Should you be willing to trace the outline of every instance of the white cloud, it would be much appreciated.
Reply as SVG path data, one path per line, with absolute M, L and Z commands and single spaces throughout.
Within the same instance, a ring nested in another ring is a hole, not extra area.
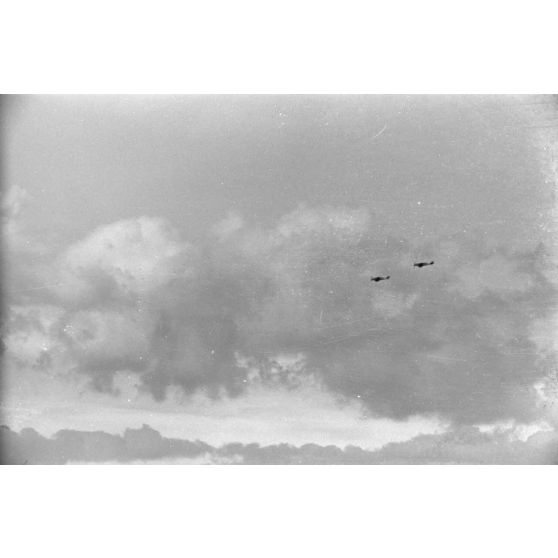
M 319 235 L 323 237 L 343 236 L 356 240 L 368 231 L 370 220 L 368 211 L 364 209 L 335 208 L 331 207 L 319 208 L 308 208 L 301 205 L 298 209 L 288 214 L 281 219 L 276 230 L 278 236 L 290 239 L 294 237 L 301 237 L 305 240 L 314 235 Z
M 193 256 L 191 247 L 177 238 L 161 219 L 142 217 L 135 219 L 129 219 L 100 227 L 85 239 L 71 246 L 62 257 L 62 281 L 58 293 L 64 296 L 70 289 L 73 294 L 82 292 L 86 293 L 95 287 L 95 283 L 101 275 L 114 282 L 117 288 L 127 293 L 143 293 L 161 287 L 174 278 L 188 276 L 192 271 L 192 262 L 187 258 Z
M 525 292 L 533 286 L 533 279 L 531 275 L 518 269 L 517 262 L 505 258 L 502 254 L 497 254 L 479 262 L 475 266 L 469 265 L 462 266 L 456 273 L 457 280 L 450 290 L 455 290 L 465 297 L 471 299 L 475 299 L 487 292 L 491 292 L 506 295 Z
M 213 233 L 222 241 L 226 240 L 239 231 L 244 227 L 244 219 L 238 214 L 234 212 L 230 212 L 225 219 L 216 224 L 213 228 Z
M 18 185 L 11 185 L 2 193 L 1 216 L 1 225 L 3 240 L 5 244 L 6 251 L 8 255 L 16 255 L 20 258 L 32 256 L 45 251 L 45 247 L 39 239 L 30 236 L 28 230 L 28 224 L 26 220 L 25 210 L 32 200 L 32 196 L 25 189 Z

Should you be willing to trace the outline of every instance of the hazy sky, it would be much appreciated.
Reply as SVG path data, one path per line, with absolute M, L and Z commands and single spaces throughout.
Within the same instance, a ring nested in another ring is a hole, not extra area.
M 88 451 L 81 461 L 188 458 L 194 453 L 123 451 L 120 446 L 144 423 L 166 438 L 200 440 L 210 445 L 194 455 L 215 455 L 217 445 L 237 443 L 358 446 L 374 456 L 300 454 L 275 461 L 370 462 L 547 462 L 555 444 L 556 316 L 556 99 L 550 96 L 39 96 L 2 99 L 2 166 L 5 288 L 3 422 L 13 430 L 32 428 L 45 437 L 64 429 L 113 433 L 111 451 Z M 80 460 L 79 452 L 60 443 L 49 448 L 50 461 Z M 222 454 L 235 461 L 266 462 L 275 458 L 240 449 Z M 47 448 L 48 441 L 27 432 L 26 447 Z M 411 264 L 424 258 L 436 264 L 419 270 Z M 390 275 L 390 281 L 370 283 L 370 275 Z
M 34 197 L 27 210 L 30 232 L 50 235 L 63 243 L 87 234 L 95 226 L 142 215 L 165 217 L 185 238 L 198 238 L 234 209 L 255 225 L 268 226 L 301 204 L 364 207 L 394 233 L 413 237 L 420 234 L 438 235 L 479 224 L 496 234 L 525 235 L 542 222 L 537 212 L 548 209 L 552 190 L 544 183 L 538 158 L 540 146 L 532 143 L 532 129 L 522 127 L 539 123 L 527 109 L 528 97 L 379 96 L 239 96 L 120 97 L 62 96 L 17 98 L 5 104 L 6 131 L 3 162 L 7 184 L 18 183 Z M 505 227 L 490 227 L 493 220 L 508 220 Z

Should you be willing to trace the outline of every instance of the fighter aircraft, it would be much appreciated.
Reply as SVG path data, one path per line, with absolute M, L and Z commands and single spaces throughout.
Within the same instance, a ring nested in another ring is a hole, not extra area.
M 371 277 L 371 281 L 377 282 L 390 279 L 390 276 L 383 277 L 381 276 L 377 276 L 375 277 Z
M 434 261 L 429 261 L 431 262 L 424 262 L 414 263 L 413 266 L 416 267 L 421 268 L 425 266 L 434 265 Z

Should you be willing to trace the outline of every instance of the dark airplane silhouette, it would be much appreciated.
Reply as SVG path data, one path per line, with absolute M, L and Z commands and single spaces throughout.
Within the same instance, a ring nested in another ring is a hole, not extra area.
M 430 261 L 432 262 L 421 262 L 412 264 L 415 266 L 413 267 L 416 267 L 421 268 L 425 266 L 434 265 L 434 261 Z
M 371 277 L 371 281 L 377 282 L 390 279 L 390 276 L 383 277 L 379 276 L 375 277 Z

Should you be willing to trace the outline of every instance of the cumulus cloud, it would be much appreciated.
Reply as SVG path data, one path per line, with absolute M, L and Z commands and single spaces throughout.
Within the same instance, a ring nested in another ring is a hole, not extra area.
M 131 297 L 150 292 L 167 284 L 176 276 L 187 277 L 191 270 L 191 260 L 194 256 L 193 251 L 189 245 L 178 240 L 172 230 L 160 219 L 142 217 L 121 221 L 99 228 L 86 238 L 74 244 L 63 254 L 59 263 L 59 272 L 60 286 L 54 290 L 62 298 L 69 297 L 83 303 L 83 300 L 97 294 L 95 302 L 100 305 L 108 298 L 111 288 L 115 295 Z
M 64 351 L 56 330 L 59 319 L 64 315 L 64 310 L 60 307 L 49 305 L 12 305 L 4 325 L 6 331 L 5 340 L 7 352 L 6 357 L 13 366 L 27 368 L 50 368 L 55 355 L 60 356 Z
M 0 221 L 2 232 L 2 238 L 4 245 L 4 255 L 12 256 L 16 254 L 18 259 L 28 260 L 36 255 L 47 250 L 42 240 L 29 233 L 29 219 L 27 210 L 33 198 L 26 189 L 15 184 L 3 190 L 1 198 L 0 217 Z M 18 262 L 11 261 L 11 266 Z
M 481 235 L 462 234 L 427 242 L 390 237 L 365 209 L 300 207 L 266 229 L 251 227 L 235 214 L 218 223 L 209 239 L 195 247 L 181 240 L 163 220 L 141 217 L 103 226 L 65 251 L 57 262 L 55 288 L 26 294 L 26 304 L 55 306 L 58 313 L 54 324 L 47 327 L 11 320 L 10 340 L 20 339 L 38 328 L 47 338 L 40 341 L 66 355 L 75 371 L 90 378 L 94 388 L 111 392 L 116 372 L 131 370 L 139 375 L 142 388 L 161 400 L 170 386 L 178 386 L 189 392 L 202 389 L 212 396 L 239 395 L 256 374 L 263 381 L 283 381 L 292 386 L 309 374 L 341 398 L 358 398 L 372 416 L 402 419 L 417 415 L 434 415 L 457 424 L 470 425 L 510 419 L 531 421 L 540 413 L 535 386 L 553 371 L 556 351 L 540 349 L 541 324 L 535 340 L 532 323 L 547 324 L 556 291 L 548 276 L 549 256 L 544 247 L 522 252 L 488 244 Z M 421 258 L 435 259 L 436 265 L 419 271 L 411 263 Z M 370 274 L 389 273 L 392 280 L 371 285 Z
M 355 446 L 340 447 L 308 444 L 298 447 L 287 444 L 269 445 L 230 443 L 217 448 L 201 442 L 167 438 L 148 426 L 137 429 L 128 429 L 121 435 L 70 430 L 61 430 L 49 439 L 29 428 L 15 432 L 4 426 L 0 429 L 1 459 L 2 464 L 58 464 L 88 462 L 93 463 L 128 463 L 132 464 L 153 463 L 242 464 L 488 464 L 554 464 L 558 462 L 558 437 L 555 431 L 535 433 L 523 441 L 514 436 L 512 431 L 481 432 L 478 428 L 466 427 L 442 434 L 421 435 L 409 441 L 389 444 L 380 449 L 371 451 Z
M 1 214 L 2 223 L 4 234 L 8 235 L 11 237 L 16 235 L 19 231 L 21 227 L 21 223 L 18 220 L 24 208 L 30 197 L 26 190 L 17 185 L 14 185 L 7 189 L 2 197 Z

